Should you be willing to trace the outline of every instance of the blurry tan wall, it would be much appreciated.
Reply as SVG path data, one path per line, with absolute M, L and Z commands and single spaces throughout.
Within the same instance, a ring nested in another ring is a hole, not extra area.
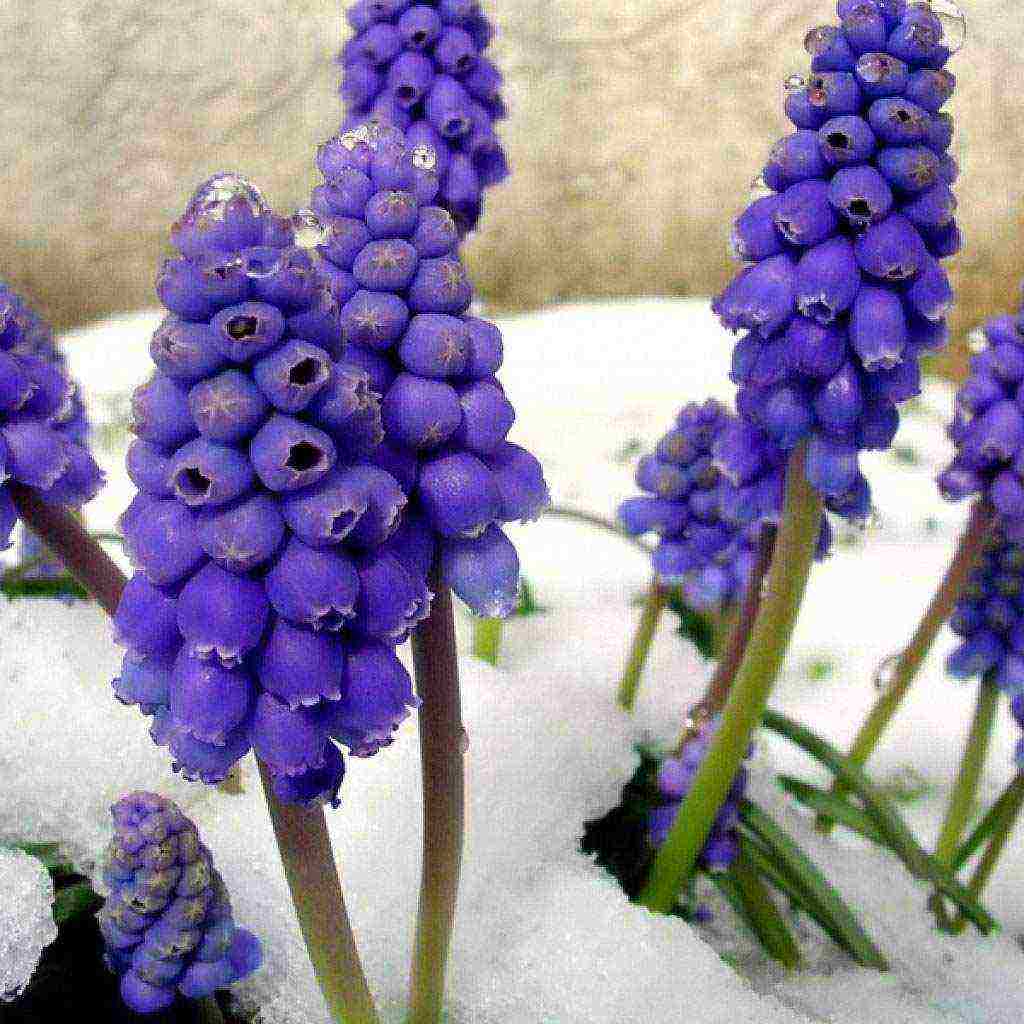
M 1 146 L 0 273 L 24 288 L 58 324 L 67 324 L 153 301 L 151 283 L 170 220 L 181 210 L 190 188 L 216 169 L 237 168 L 251 174 L 277 206 L 290 209 L 309 194 L 313 146 L 337 124 L 336 70 L 328 61 L 342 39 L 341 4 L 327 0 L 0 0 L 0 64 L 3 68 Z M 493 194 L 482 227 L 468 248 L 475 277 L 492 301 L 511 309 L 582 296 L 713 292 L 731 272 L 725 249 L 729 225 L 773 140 L 786 129 L 781 114 L 783 78 L 808 66 L 801 42 L 808 27 L 833 18 L 832 0 L 483 0 L 500 29 L 494 55 L 506 72 L 512 118 L 503 127 L 515 173 Z M 953 66 L 963 85 L 954 106 L 964 175 L 958 190 L 968 248 L 956 262 L 961 326 L 1016 303 L 1017 280 L 1024 271 L 1024 78 L 1016 43 L 1024 23 L 1018 0 L 975 0 L 969 4 L 969 44 Z

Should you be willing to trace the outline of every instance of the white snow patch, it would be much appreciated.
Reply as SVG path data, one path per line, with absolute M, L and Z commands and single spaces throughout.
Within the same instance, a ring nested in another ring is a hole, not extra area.
M 0 1002 L 13 1000 L 22 992 L 30 980 L 44 950 L 58 935 L 52 910 L 54 888 L 48 872 L 40 860 L 21 851 L 0 847 Z

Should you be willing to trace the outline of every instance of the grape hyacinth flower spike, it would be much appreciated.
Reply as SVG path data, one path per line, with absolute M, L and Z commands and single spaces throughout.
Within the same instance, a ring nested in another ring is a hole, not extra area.
M 56 508 L 78 508 L 93 498 L 103 484 L 103 476 L 87 447 L 87 429 L 82 404 L 64 363 L 54 345 L 51 329 L 13 290 L 0 281 L 0 549 L 8 547 L 15 523 L 26 514 L 26 506 L 41 503 Z
M 625 500 L 618 509 L 618 521 L 629 536 L 656 535 L 657 542 L 652 555 L 653 579 L 619 690 L 619 705 L 630 711 L 635 702 L 643 666 L 661 614 L 671 591 L 677 587 L 685 604 L 699 613 L 721 612 L 740 600 L 758 558 L 759 541 L 764 525 L 779 522 L 786 453 L 758 437 L 751 445 L 752 429 L 715 399 L 701 403 L 689 403 L 678 415 L 672 427 L 637 465 L 636 480 L 644 494 Z M 827 524 L 823 523 L 819 554 L 828 551 Z
M 713 304 L 725 327 L 742 334 L 733 352 L 732 378 L 738 386 L 736 409 L 751 431 L 749 445 L 733 449 L 734 462 L 719 460 L 723 472 L 736 474 L 772 444 L 789 453 L 785 503 L 768 590 L 711 749 L 654 864 L 643 901 L 652 909 L 666 911 L 690 873 L 765 709 L 800 606 L 817 539 L 822 504 L 838 516 L 862 520 L 870 510 L 870 487 L 860 467 L 859 452 L 889 448 L 899 423 L 898 405 L 920 392 L 920 356 L 945 344 L 952 291 L 941 261 L 961 248 L 952 186 L 959 172 L 951 155 L 952 121 L 942 109 L 953 93 L 956 79 L 944 68 L 952 54 L 943 20 L 926 4 L 842 1 L 839 5 L 840 24 L 815 28 L 805 38 L 812 61 L 810 76 L 791 85 L 785 109 L 796 130 L 774 146 L 760 180 L 764 190 L 735 222 L 731 248 L 744 267 Z
M 411 146 L 427 145 L 436 155 L 439 186 L 436 204 L 452 216 L 462 237 L 474 228 L 480 218 L 484 192 L 508 176 L 507 156 L 494 127 L 506 114 L 501 94 L 502 74 L 485 54 L 495 30 L 477 0 L 423 0 L 417 4 L 358 0 L 349 7 L 348 20 L 355 33 L 337 58 L 343 70 L 340 92 L 349 109 L 342 130 L 354 129 L 371 119 L 402 129 Z
M 140 491 L 120 521 L 135 570 L 114 620 L 127 653 L 114 692 L 154 717 L 153 739 L 168 746 L 177 768 L 188 778 L 218 783 L 252 746 L 268 768 L 279 797 L 298 804 L 335 803 L 344 770 L 339 741 L 357 756 L 369 756 L 384 746 L 415 703 L 410 679 L 393 651 L 429 607 L 424 569 L 398 559 L 385 545 L 397 529 L 407 499 L 390 473 L 366 460 L 381 437 L 380 410 L 366 370 L 345 360 L 338 306 L 313 257 L 294 243 L 291 226 L 271 213 L 254 187 L 236 176 L 221 175 L 201 187 L 171 235 L 181 255 L 165 263 L 156 286 L 169 311 L 150 344 L 157 371 L 133 396 L 134 432 L 127 469 Z
M 383 443 L 368 458 L 395 475 L 409 501 L 401 528 L 389 547 L 397 558 L 425 572 L 436 556 L 443 581 L 479 616 L 503 619 L 517 607 L 520 561 L 501 525 L 538 518 L 550 501 L 541 466 L 531 454 L 507 439 L 516 414 L 496 376 L 503 359 L 502 337 L 495 325 L 468 314 L 473 290 L 458 256 L 458 237 L 450 215 L 438 205 L 439 167 L 437 151 L 394 128 L 371 123 L 334 137 L 321 146 L 317 162 L 325 182 L 313 191 L 310 214 L 321 236 L 317 251 L 330 275 L 350 360 L 367 368 L 374 388 L 382 394 Z
M 207 848 L 202 844 L 195 824 L 171 801 L 154 793 L 136 792 L 120 798 L 111 809 L 115 831 L 103 867 L 103 876 L 110 893 L 99 916 L 108 967 L 121 977 L 120 992 L 125 1003 L 136 1013 L 149 1014 L 168 1009 L 179 995 L 192 1000 L 212 999 L 215 992 L 251 975 L 263 962 L 259 939 L 234 923 L 229 894 Z

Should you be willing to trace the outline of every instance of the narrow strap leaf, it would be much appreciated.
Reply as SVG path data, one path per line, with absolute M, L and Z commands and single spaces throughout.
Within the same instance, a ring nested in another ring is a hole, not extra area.
M 763 811 L 749 800 L 745 800 L 741 808 L 742 821 L 761 841 L 784 871 L 802 891 L 804 899 L 814 909 L 810 912 L 857 962 L 883 971 L 888 969 L 887 961 L 839 894 L 797 844 Z
M 974 854 L 978 852 L 988 839 L 1000 821 L 1014 798 L 1012 787 L 1006 789 L 992 805 L 974 830 L 958 849 L 951 863 L 951 868 L 954 872 L 958 872 Z
M 763 719 L 765 727 L 785 737 L 825 765 L 862 801 L 865 810 L 887 839 L 887 843 L 914 877 L 930 882 L 937 890 L 957 904 L 968 919 L 985 935 L 997 928 L 995 920 L 961 883 L 956 880 L 950 870 L 928 854 L 915 839 L 888 796 L 870 781 L 862 769 L 843 755 L 833 746 L 799 723 L 777 712 L 767 710 Z
M 781 788 L 809 809 L 847 827 L 879 845 L 888 846 L 887 840 L 868 814 L 848 801 L 829 792 L 787 775 L 780 775 L 777 780 Z
M 752 863 L 746 859 L 741 850 L 728 873 L 711 873 L 712 880 L 751 930 L 769 955 L 787 968 L 796 968 L 800 963 L 801 957 L 799 949 L 789 929 Z

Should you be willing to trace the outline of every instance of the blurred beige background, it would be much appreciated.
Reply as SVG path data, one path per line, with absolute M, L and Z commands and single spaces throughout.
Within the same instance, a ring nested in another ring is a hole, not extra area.
M 314 145 L 329 134 L 341 115 L 331 57 L 343 40 L 342 2 L 323 0 L 0 0 L 0 66 L 4 67 L 0 227 L 0 274 L 22 288 L 61 327 L 154 302 L 151 284 L 169 226 L 195 184 L 217 169 L 242 169 L 258 182 L 278 208 L 292 208 L 309 194 Z M 483 226 L 467 253 L 485 296 L 502 308 L 520 309 L 577 297 L 647 294 L 708 294 L 720 288 L 731 271 L 725 248 L 729 225 L 773 140 L 785 130 L 781 111 L 783 78 L 808 67 L 801 40 L 809 26 L 833 19 L 833 0 L 483 0 L 500 29 L 494 55 L 505 71 L 512 117 L 504 126 L 514 177 L 492 195 Z M 964 163 L 959 193 L 968 248 L 954 263 L 960 293 L 959 328 L 1017 303 L 1017 282 L 1024 271 L 1024 78 L 1018 45 L 1022 22 L 1019 0 L 973 0 L 968 6 L 969 44 L 953 65 L 963 84 L 954 105 L 959 128 L 954 150 Z

